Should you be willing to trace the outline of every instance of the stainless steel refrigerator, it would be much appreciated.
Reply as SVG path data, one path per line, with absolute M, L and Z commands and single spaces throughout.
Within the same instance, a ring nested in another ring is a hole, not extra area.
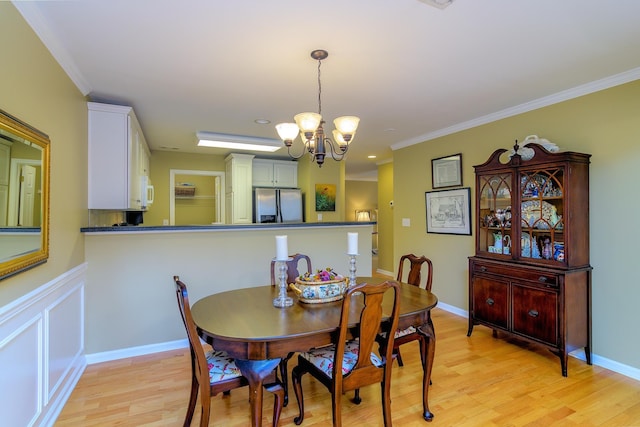
M 259 223 L 295 223 L 303 221 L 302 206 L 302 195 L 300 189 L 259 188 L 254 188 L 254 222 Z

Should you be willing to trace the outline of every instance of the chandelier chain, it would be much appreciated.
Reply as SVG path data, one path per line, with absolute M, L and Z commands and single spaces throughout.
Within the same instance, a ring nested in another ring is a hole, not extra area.
M 318 60 L 318 74 L 317 72 L 318 78 L 318 114 L 322 115 L 321 108 L 321 93 L 322 89 L 321 84 L 321 60 Z

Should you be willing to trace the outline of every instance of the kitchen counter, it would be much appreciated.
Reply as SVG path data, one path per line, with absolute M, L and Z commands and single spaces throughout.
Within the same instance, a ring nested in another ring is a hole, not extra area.
M 82 233 L 136 233 L 151 232 L 155 233 L 162 232 L 193 232 L 216 231 L 239 230 L 291 229 L 292 228 L 312 228 L 335 227 L 371 226 L 376 224 L 376 221 L 364 222 L 317 222 L 295 223 L 264 223 L 242 224 L 223 224 L 201 225 L 160 226 L 146 226 L 142 225 L 136 226 L 131 225 L 115 226 L 84 227 L 80 229 Z

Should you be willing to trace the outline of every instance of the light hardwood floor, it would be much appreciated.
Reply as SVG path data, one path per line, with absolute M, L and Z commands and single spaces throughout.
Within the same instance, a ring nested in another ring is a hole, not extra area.
M 411 343 L 401 347 L 405 367 L 394 366 L 392 382 L 392 415 L 395 426 L 563 426 L 640 426 L 640 382 L 570 357 L 568 378 L 561 377 L 559 359 L 547 351 L 522 342 L 493 338 L 489 329 L 477 326 L 471 338 L 466 336 L 467 324 L 466 319 L 436 308 L 433 315 L 437 338 L 433 383 L 430 389 L 430 407 L 436 416 L 430 425 L 421 418 L 421 372 L 417 345 Z M 58 419 L 56 426 L 177 426 L 182 424 L 189 393 L 190 370 L 189 353 L 186 349 L 92 365 L 87 368 Z M 211 426 L 249 426 L 248 389 L 237 389 L 228 396 L 217 395 L 212 401 Z M 363 404 L 355 405 L 349 400 L 351 393 L 342 399 L 344 425 L 382 426 L 379 386 L 371 386 L 362 390 Z M 306 411 L 304 426 L 331 426 L 331 404 L 326 389 L 307 375 L 303 380 Z M 293 419 L 297 414 L 297 402 L 292 392 L 289 406 L 283 409 L 281 425 L 293 425 Z M 265 393 L 263 425 L 270 425 L 273 401 L 271 395 Z M 198 425 L 199 414 L 195 415 L 192 425 Z M 295 357 L 288 366 L 295 366 Z

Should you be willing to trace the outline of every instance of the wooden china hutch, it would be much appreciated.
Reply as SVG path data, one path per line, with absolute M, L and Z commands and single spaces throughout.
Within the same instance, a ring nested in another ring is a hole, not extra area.
M 537 144 L 527 144 L 528 159 L 516 144 L 511 154 L 504 149 L 496 150 L 484 164 L 475 166 L 476 182 L 476 255 L 469 258 L 469 326 L 467 335 L 471 336 L 475 324 L 484 325 L 493 329 L 494 337 L 499 331 L 546 347 L 560 358 L 562 375 L 567 376 L 567 354 L 575 349 L 584 348 L 587 363 L 591 365 L 591 267 L 589 263 L 589 171 L 590 155 L 573 152 L 551 152 Z

